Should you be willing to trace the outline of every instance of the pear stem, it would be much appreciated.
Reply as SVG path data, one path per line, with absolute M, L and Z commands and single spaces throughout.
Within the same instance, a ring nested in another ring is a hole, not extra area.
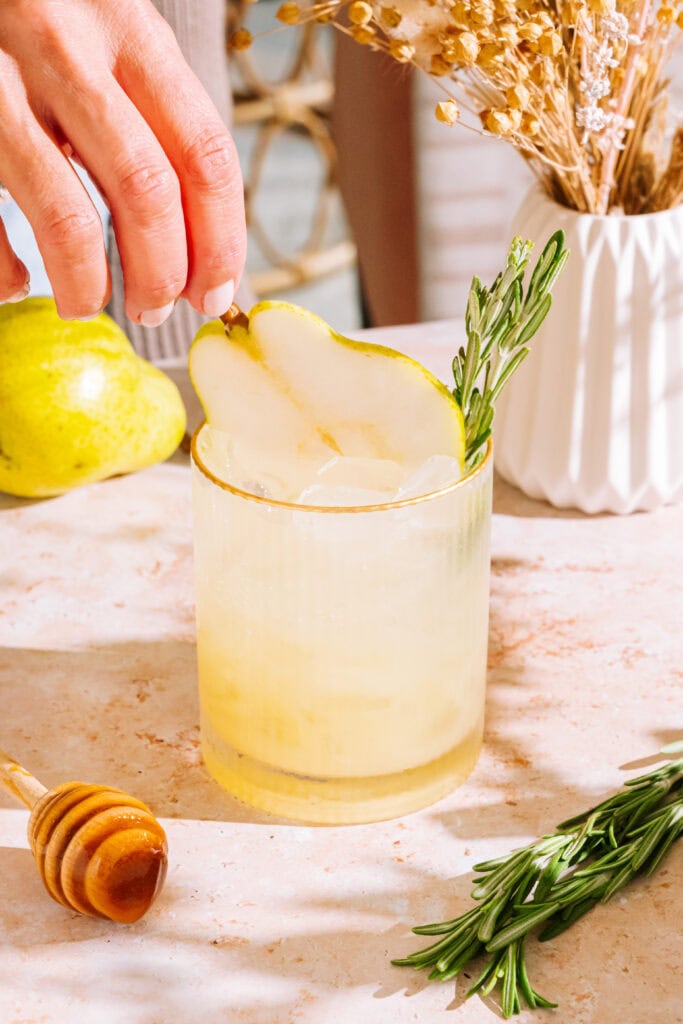
M 228 332 L 235 326 L 239 326 L 248 329 L 249 325 L 249 320 L 246 314 L 240 308 L 237 304 L 233 303 L 227 311 L 227 312 L 221 315 L 220 319 L 224 324 Z

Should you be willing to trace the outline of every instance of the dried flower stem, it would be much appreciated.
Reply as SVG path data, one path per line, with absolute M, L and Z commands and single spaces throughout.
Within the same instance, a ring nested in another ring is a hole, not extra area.
M 675 135 L 669 164 L 667 168 L 651 198 L 650 209 L 656 211 L 666 209 L 679 204 L 683 199 L 683 127 L 680 127 Z
M 617 101 L 615 113 L 617 118 L 621 120 L 625 119 L 631 103 L 635 83 L 638 58 L 641 47 L 644 40 L 651 8 L 651 0 L 642 0 L 635 33 L 640 42 L 630 44 L 623 83 Z M 614 173 L 619 153 L 617 142 L 614 138 L 609 148 L 603 159 L 597 198 L 597 206 L 596 213 L 604 215 L 608 211 L 610 195 L 615 184 Z
M 635 165 L 644 158 L 646 142 L 645 136 L 655 107 L 665 102 L 668 83 L 664 77 L 664 67 L 670 57 L 677 40 L 665 40 L 660 30 L 650 49 L 651 55 L 647 65 L 647 70 L 639 88 L 634 95 L 630 113 L 635 123 L 634 128 L 629 132 L 624 150 L 618 162 L 615 174 L 617 181 L 617 191 L 612 203 L 628 213 L 653 212 L 650 195 L 642 196 L 636 205 L 632 197 L 631 183 Z M 654 152 L 650 148 L 649 152 L 653 163 L 657 163 Z

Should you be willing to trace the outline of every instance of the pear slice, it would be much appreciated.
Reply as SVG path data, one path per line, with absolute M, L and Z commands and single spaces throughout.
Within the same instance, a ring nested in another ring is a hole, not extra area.
M 461 409 L 447 388 L 419 363 L 393 349 L 343 338 L 316 315 L 289 303 L 264 301 L 253 307 L 247 321 L 235 323 L 228 331 L 219 320 L 204 325 L 197 334 L 189 356 L 190 375 L 210 426 L 228 437 L 232 451 L 238 450 L 240 463 L 256 467 L 260 476 L 291 477 L 292 490 L 311 479 L 311 467 L 319 468 L 335 456 L 389 460 L 411 471 L 435 454 L 452 456 L 464 466 L 465 432 Z

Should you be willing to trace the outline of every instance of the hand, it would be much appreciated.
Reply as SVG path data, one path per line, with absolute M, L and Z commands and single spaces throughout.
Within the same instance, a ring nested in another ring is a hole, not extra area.
M 124 273 L 127 315 L 136 322 L 155 327 L 167 317 L 181 294 L 198 310 L 214 317 L 228 308 L 243 268 L 246 248 L 242 182 L 234 144 L 211 101 L 183 58 L 170 28 L 148 0 L 4 0 L 0 5 L 0 179 L 29 219 L 51 281 L 59 313 L 64 319 L 88 317 L 101 311 L 110 296 L 110 280 L 100 218 L 67 157 L 71 154 L 88 170 L 110 208 Z M 26 269 L 12 251 L 0 222 L 0 301 L 21 298 L 27 283 Z

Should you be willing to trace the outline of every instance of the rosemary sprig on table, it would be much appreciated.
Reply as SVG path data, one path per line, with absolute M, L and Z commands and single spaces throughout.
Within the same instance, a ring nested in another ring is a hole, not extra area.
M 626 783 L 623 790 L 589 810 L 560 824 L 554 833 L 508 855 L 477 864 L 474 868 L 479 874 L 471 894 L 477 905 L 453 920 L 413 928 L 416 934 L 440 936 L 434 944 L 405 958 L 392 961 L 395 965 L 430 970 L 429 979 L 445 981 L 457 976 L 475 957 L 489 953 L 487 962 L 467 994 L 488 994 L 499 984 L 501 988 L 501 1009 L 505 1019 L 520 1011 L 522 998 L 531 1009 L 557 1006 L 532 988 L 525 962 L 525 944 L 530 933 L 542 924 L 539 941 L 553 939 L 596 905 L 607 901 L 637 875 L 652 875 L 683 831 L 683 757 Z M 665 756 L 683 752 L 683 742 L 663 749 Z
M 468 346 L 461 347 L 453 362 L 455 385 L 453 393 L 463 412 L 466 429 L 466 460 L 468 469 L 475 465 L 491 433 L 495 402 L 506 383 L 529 353 L 528 343 L 547 316 L 552 303 L 551 290 L 570 253 L 564 247 L 565 235 L 560 229 L 549 239 L 534 269 L 525 296 L 523 286 L 525 273 L 533 243 L 516 237 L 510 246 L 505 269 L 499 274 L 490 288 L 483 286 L 479 278 L 474 276 L 469 294 L 465 322 Z

